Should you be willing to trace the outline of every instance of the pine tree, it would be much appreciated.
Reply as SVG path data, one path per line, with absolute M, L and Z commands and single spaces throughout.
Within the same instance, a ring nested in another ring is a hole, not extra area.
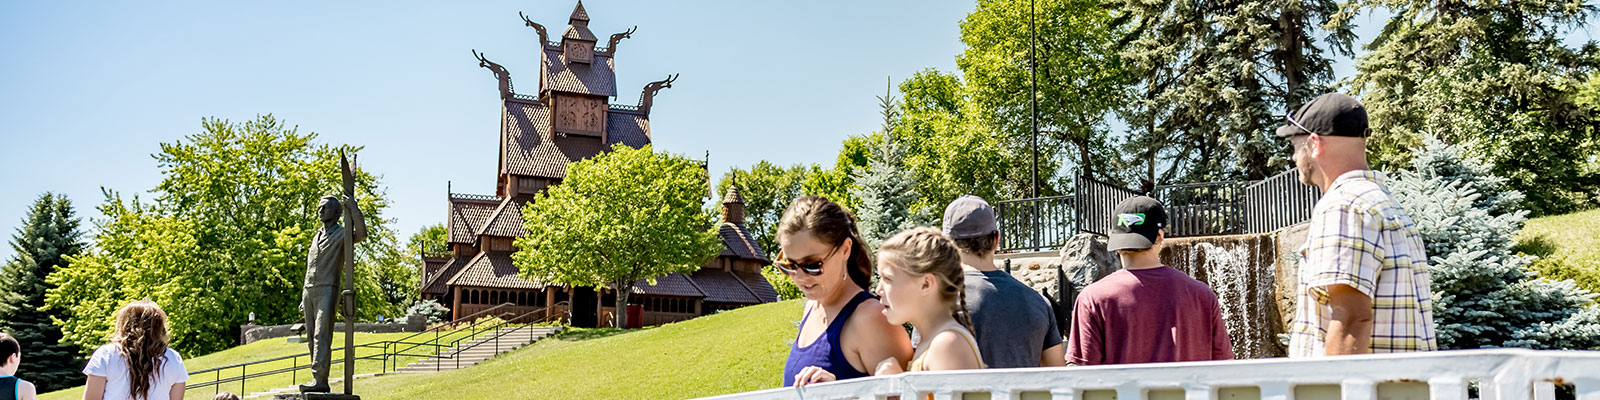
M 1600 349 L 1600 310 L 1595 303 L 1596 294 L 1580 288 L 1571 280 L 1554 281 L 1540 278 L 1526 268 L 1534 257 L 1516 255 L 1512 248 L 1515 236 L 1526 220 L 1527 211 L 1520 209 L 1525 197 L 1511 187 L 1505 178 L 1493 175 L 1487 165 L 1464 154 L 1462 147 L 1428 139 L 1413 161 L 1413 171 L 1403 171 L 1389 185 L 1394 196 L 1413 219 L 1428 248 L 1434 300 L 1434 315 L 1441 349 L 1463 349 L 1493 347 L 1520 347 L 1546 349 Z
M 1136 79 L 1132 100 L 1121 110 L 1131 136 L 1122 144 L 1133 179 L 1147 185 L 1241 177 L 1260 180 L 1287 167 L 1288 144 L 1272 136 L 1271 130 L 1283 123 L 1283 115 L 1314 97 L 1329 90 L 1334 80 L 1333 57 L 1350 54 L 1355 36 L 1349 24 L 1329 24 L 1340 10 L 1334 0 L 1155 1 L 1121 0 L 1107 3 L 1118 7 L 1126 36 L 1120 40 L 1122 53 Z
M 46 276 L 67 264 L 66 256 L 79 254 L 83 248 L 82 233 L 79 229 L 80 220 L 76 218 L 69 199 L 62 195 L 46 193 L 37 199 L 10 242 L 15 254 L 0 270 L 0 326 L 0 330 L 15 336 L 22 345 L 26 361 L 17 374 L 36 384 L 41 393 L 73 386 L 83 381 L 78 369 L 83 364 L 75 348 L 61 344 L 62 332 L 51 320 L 60 316 L 52 310 L 45 310 Z
M 875 249 L 880 242 L 897 232 L 917 226 L 923 218 L 912 210 L 911 205 L 920 198 L 915 188 L 916 180 L 910 171 L 904 167 L 905 146 L 893 134 L 899 118 L 899 104 L 890 91 L 879 98 L 884 120 L 881 130 L 882 140 L 872 150 L 872 155 L 866 167 L 854 171 L 857 188 L 851 190 L 851 194 L 859 200 L 860 206 L 857 216 L 860 221 L 860 232 L 870 249 Z

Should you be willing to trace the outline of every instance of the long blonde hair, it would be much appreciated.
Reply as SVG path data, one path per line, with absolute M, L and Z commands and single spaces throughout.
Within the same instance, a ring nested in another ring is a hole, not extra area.
M 139 300 L 126 305 L 116 313 L 115 329 L 110 342 L 117 344 L 117 349 L 128 362 L 131 394 L 135 400 L 148 399 L 151 383 L 161 373 L 160 368 L 166 361 L 166 351 L 168 350 L 169 334 L 166 315 L 159 305 L 149 300 Z
M 939 287 L 940 300 L 950 308 L 952 317 L 970 332 L 975 335 L 965 300 L 964 276 L 959 251 L 952 240 L 942 235 L 939 229 L 928 227 L 919 227 L 900 232 L 885 240 L 879 249 L 879 262 L 897 270 L 915 276 L 929 274 L 935 277 Z

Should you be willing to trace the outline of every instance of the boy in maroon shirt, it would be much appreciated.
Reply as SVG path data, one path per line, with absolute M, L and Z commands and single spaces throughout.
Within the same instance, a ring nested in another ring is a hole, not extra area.
M 1077 299 L 1067 350 L 1068 362 L 1078 365 L 1093 365 L 1216 360 L 1233 359 L 1233 352 L 1216 297 L 1209 287 L 1182 272 L 1160 263 L 1159 258 L 1167 217 L 1162 205 L 1152 197 L 1136 196 L 1118 204 L 1108 242 L 1108 249 L 1119 252 L 1124 268 L 1086 287 Z

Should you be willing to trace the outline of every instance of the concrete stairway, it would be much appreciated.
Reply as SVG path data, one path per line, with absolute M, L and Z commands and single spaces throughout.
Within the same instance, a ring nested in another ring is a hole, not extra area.
M 473 366 L 496 356 L 521 348 L 559 332 L 563 328 L 559 326 L 521 326 L 502 328 L 493 333 L 481 335 L 478 339 L 464 341 L 453 348 L 441 351 L 439 355 L 446 358 L 425 358 L 390 373 L 427 373 L 452 370 Z M 256 392 L 240 397 L 244 399 L 269 398 L 282 393 L 295 393 L 299 388 L 291 387 L 273 389 L 266 392 Z M 340 387 L 343 377 L 330 377 L 330 386 Z M 385 375 L 382 373 L 354 375 L 356 379 Z M 498 348 L 495 340 L 498 334 Z
M 494 357 L 526 346 L 560 331 L 560 326 L 525 326 L 521 327 L 503 328 L 496 333 L 503 333 L 498 339 L 494 339 L 495 334 L 488 334 L 476 339 L 463 342 L 454 348 L 439 352 L 441 357 L 423 359 L 398 369 L 396 373 L 428 373 L 470 367 Z

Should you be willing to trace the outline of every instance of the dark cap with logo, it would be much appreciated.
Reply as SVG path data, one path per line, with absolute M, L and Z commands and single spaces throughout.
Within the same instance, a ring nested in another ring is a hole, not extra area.
M 1293 114 L 1286 116 L 1286 124 L 1276 129 L 1276 136 L 1283 137 L 1312 134 L 1323 136 L 1368 137 L 1370 133 L 1367 114 L 1364 108 L 1356 99 L 1342 93 L 1333 92 L 1319 96 L 1304 104 Z
M 1112 217 L 1112 226 L 1109 233 L 1108 250 L 1141 250 L 1153 247 L 1161 229 L 1167 226 L 1167 215 L 1161 203 L 1155 199 L 1145 196 L 1136 196 L 1125 200 L 1118 204 Z

